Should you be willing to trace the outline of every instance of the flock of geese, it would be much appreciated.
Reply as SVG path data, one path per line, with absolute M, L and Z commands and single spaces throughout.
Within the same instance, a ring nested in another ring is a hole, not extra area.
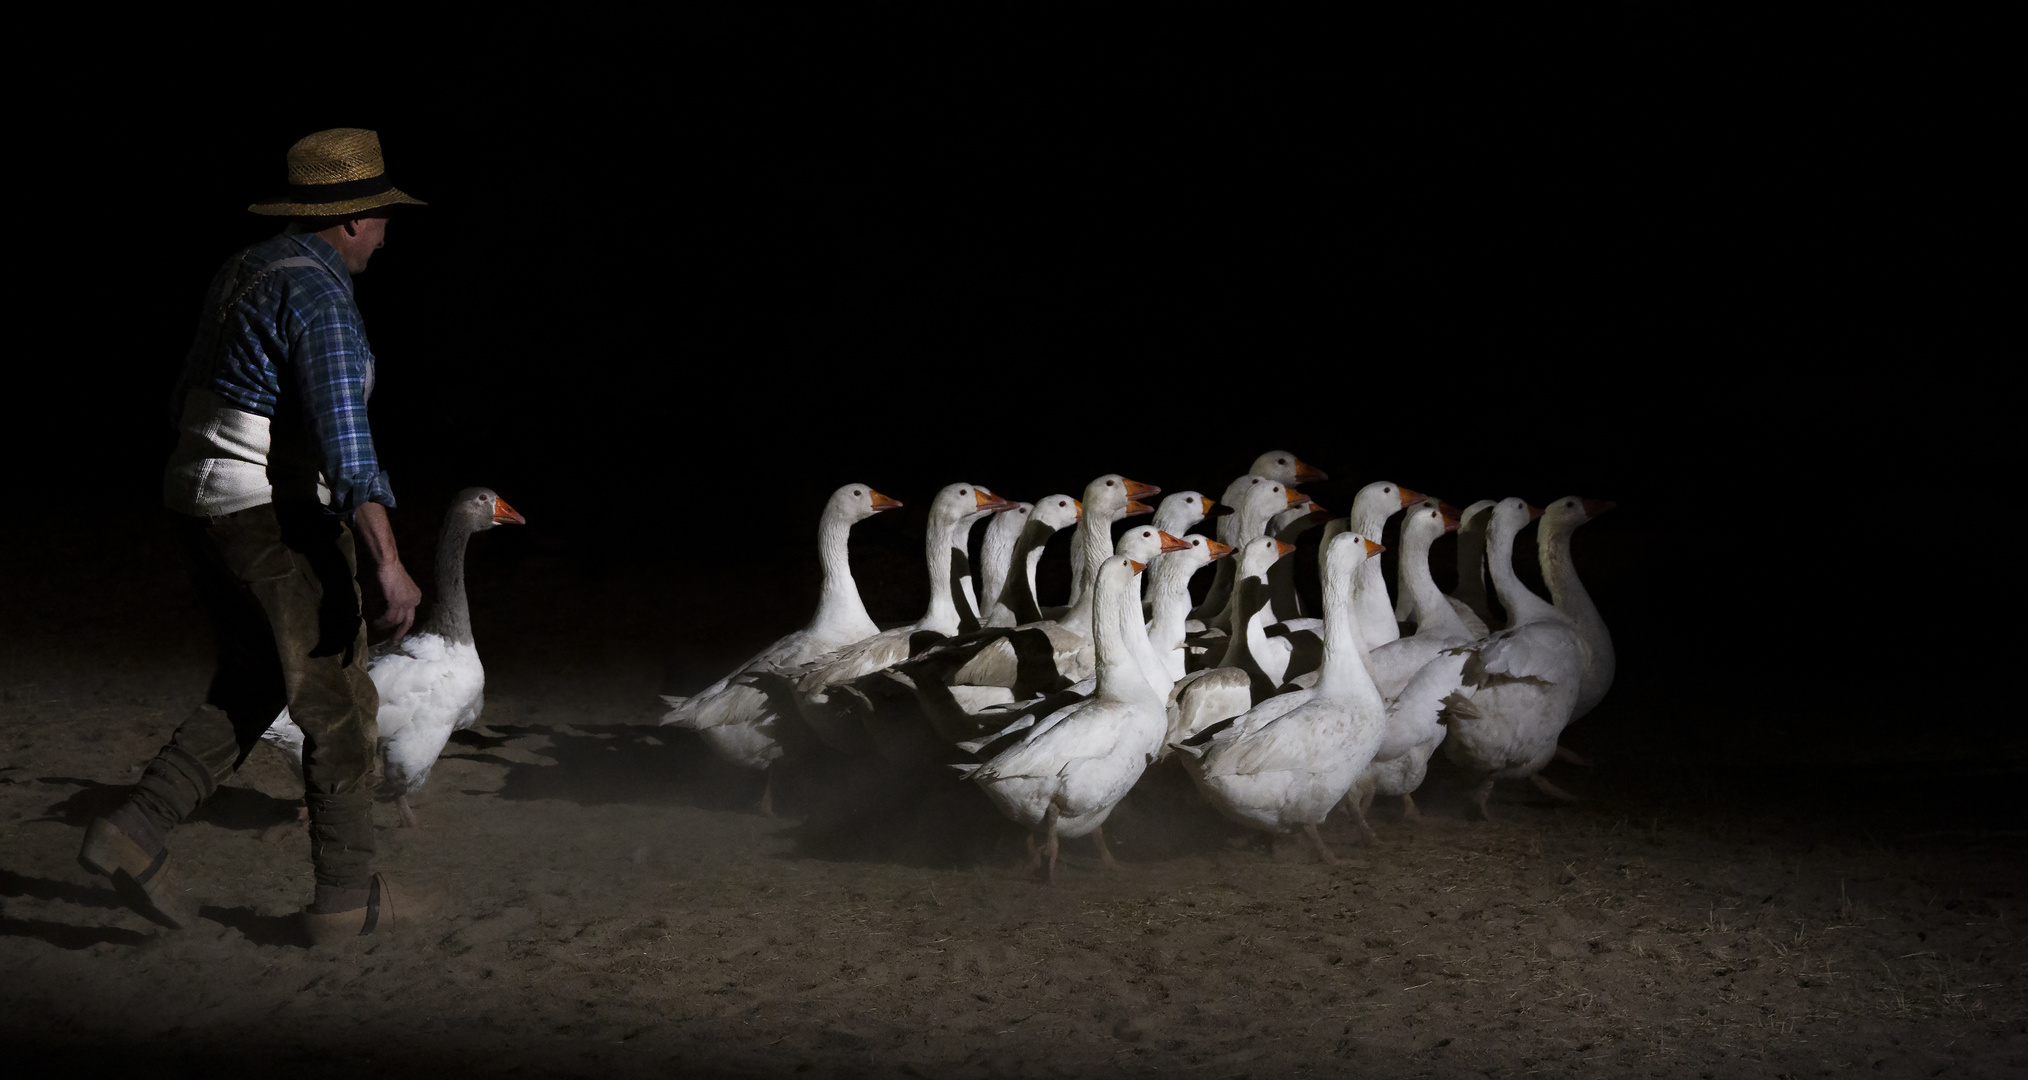
M 1324 862 L 1336 862 L 1317 827 L 1341 804 L 1368 837 L 1366 812 L 1377 795 L 1400 797 L 1406 818 L 1419 817 L 1412 799 L 1438 746 L 1476 783 L 1471 805 L 1482 818 L 1495 780 L 1526 777 L 1554 798 L 1570 798 L 1541 776 L 1565 727 L 1598 706 L 1615 675 L 1612 639 L 1571 562 L 1571 533 L 1613 504 L 1569 496 L 1538 510 L 1517 497 L 1456 508 L 1385 480 L 1363 486 L 1346 517 L 1334 519 L 1293 485 L 1328 478 L 1289 453 L 1265 453 L 1216 500 L 1188 490 L 1146 504 L 1160 489 L 1107 473 L 1081 493 L 1015 503 L 973 483 L 949 484 L 933 498 L 925 540 L 930 602 L 920 619 L 884 631 L 868 617 L 847 557 L 852 525 L 901 504 L 860 483 L 837 488 L 818 521 L 823 588 L 812 620 L 692 697 L 668 697 L 663 723 L 693 730 L 724 760 L 768 773 L 761 810 L 771 814 L 777 771 L 800 726 L 841 754 L 876 754 L 901 766 L 951 766 L 1030 833 L 1031 870 L 1052 881 L 1060 839 L 1091 835 L 1104 865 L 1114 865 L 1102 824 L 1150 765 L 1174 755 L 1208 801 L 1232 820 L 1273 835 L 1301 830 Z M 469 488 L 455 496 L 438 539 L 436 605 L 406 638 L 377 648 L 368 665 L 378 691 L 382 790 L 395 798 L 403 826 L 418 821 L 410 802 L 453 733 L 475 723 L 483 707 L 484 673 L 473 638 L 464 581 L 465 548 L 472 534 L 526 520 L 489 489 Z M 1072 528 L 1069 603 L 1047 607 L 1036 592 L 1037 568 L 1052 534 Z M 1295 588 L 1294 539 L 1318 526 L 1322 612 L 1306 612 Z M 1512 565 L 1515 536 L 1539 517 L 1537 550 L 1548 601 L 1523 586 Z M 1448 595 L 1434 583 L 1428 560 L 1434 540 L 1457 531 L 1459 577 Z M 1401 512 L 1396 599 L 1391 603 L 1377 556 L 1386 520 Z M 264 736 L 300 766 L 303 735 L 284 710 Z M 1193 608 L 1188 585 L 1207 566 L 1215 573 L 1204 602 Z M 972 530 L 985 521 L 976 582 L 967 556 Z M 1153 511 L 1152 521 L 1113 538 L 1117 522 Z M 1216 537 L 1190 531 L 1209 519 Z
M 1323 861 L 1336 862 L 1317 827 L 1341 804 L 1370 838 L 1365 814 L 1376 795 L 1400 796 L 1406 816 L 1437 747 L 1477 782 L 1471 804 L 1482 818 L 1495 780 L 1526 777 L 1555 798 L 1570 798 L 1541 776 L 1564 728 L 1599 704 L 1614 678 L 1614 650 L 1606 627 L 1576 574 L 1569 549 L 1572 531 L 1613 504 L 1569 496 L 1539 510 L 1516 497 L 1455 508 L 1384 480 L 1361 487 L 1346 518 L 1335 519 L 1292 485 L 1328 479 L 1290 453 L 1269 451 L 1215 500 L 1190 490 L 1147 504 L 1160 489 L 1108 473 L 1081 493 L 1015 503 L 973 483 L 949 484 L 933 498 L 925 541 L 930 603 L 919 620 L 883 631 L 867 616 L 846 550 L 853 524 L 901 504 L 859 483 L 831 495 L 817 527 L 824 588 L 811 621 L 695 695 L 669 698 L 662 723 L 694 730 L 725 761 L 769 772 L 761 809 L 771 813 L 777 769 L 800 726 L 841 754 L 877 754 L 899 765 L 954 767 L 1030 834 L 1031 871 L 1052 881 L 1060 839 L 1091 835 L 1104 865 L 1114 865 L 1102 824 L 1152 764 L 1174 755 L 1212 806 L 1239 823 L 1272 834 L 1302 831 Z M 1069 603 L 1045 607 L 1036 591 L 1036 568 L 1052 533 L 1072 527 Z M 1305 612 L 1294 586 L 1294 538 L 1321 525 L 1322 612 Z M 1538 555 L 1550 600 L 1528 591 L 1512 568 L 1515 536 L 1539 517 Z M 1446 595 L 1428 568 L 1431 543 L 1456 530 L 1460 578 Z M 1396 602 L 1382 579 L 1378 537 L 1392 515 L 1402 513 Z M 1205 567 L 1216 568 L 1205 602 L 1192 608 L 1188 584 Z M 986 521 L 976 582 L 967 553 L 973 528 Z M 1116 522 L 1153 511 L 1152 521 L 1113 537 Z M 1189 531 L 1210 518 L 1216 537 Z M 1505 622 L 1487 600 L 1488 579 Z

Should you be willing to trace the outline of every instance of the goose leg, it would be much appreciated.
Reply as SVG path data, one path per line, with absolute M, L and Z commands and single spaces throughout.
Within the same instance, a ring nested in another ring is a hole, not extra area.
M 1582 801 L 1576 796 L 1571 794 L 1557 786 L 1538 773 L 1530 776 L 1531 781 L 1539 790 L 1553 798 L 1561 801 L 1570 802 Z
M 1556 748 L 1555 755 L 1556 759 L 1581 767 L 1594 767 L 1595 762 L 1560 744 Z
M 1046 809 L 1043 825 L 1045 836 L 1041 850 L 1042 862 L 1040 883 L 1054 885 L 1054 870 L 1059 848 L 1058 828 L 1059 808 L 1053 803 Z
M 1028 856 L 1028 860 L 1023 871 L 1033 876 L 1039 876 L 1041 869 L 1041 847 L 1033 831 L 1024 835 Z
M 764 769 L 765 782 L 759 808 L 760 813 L 765 817 L 774 818 L 773 798 L 776 776 L 776 762 L 770 761 Z
M 1494 778 L 1489 774 L 1474 790 L 1472 794 L 1472 805 L 1476 810 L 1480 819 L 1489 822 L 1493 820 L 1488 809 L 1487 803 L 1493 788 Z
M 1405 793 L 1401 796 L 1403 803 L 1403 823 L 1421 823 L 1423 817 L 1413 801 L 1412 794 Z
M 1110 850 L 1103 833 L 1102 827 L 1095 827 L 1091 834 L 1100 856 L 1102 868 L 1111 871 L 1118 870 L 1120 867 Z
M 1312 824 L 1304 824 L 1303 829 L 1306 836 L 1310 841 L 1322 862 L 1331 865 L 1338 865 L 1339 861 L 1324 842 L 1316 825 Z
M 1364 792 L 1359 801 L 1357 815 L 1363 826 L 1366 812 L 1370 811 L 1372 804 L 1377 792 L 1377 787 L 1368 787 Z
M 406 792 L 397 796 L 395 802 L 401 819 L 399 827 L 406 827 L 410 828 L 419 827 L 419 822 L 410 804 Z
M 1354 807 L 1353 813 L 1354 822 L 1361 835 L 1363 842 L 1370 844 L 1377 842 L 1377 835 L 1367 822 L 1364 812 L 1364 807 Z M 1370 792 L 1366 800 L 1371 798 Z

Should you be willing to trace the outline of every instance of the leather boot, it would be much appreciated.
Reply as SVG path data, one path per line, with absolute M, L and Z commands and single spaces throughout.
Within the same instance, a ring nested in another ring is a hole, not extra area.
M 305 906 L 300 916 L 304 931 L 312 944 L 322 946 L 337 945 L 360 936 L 389 934 L 399 922 L 412 921 L 412 915 L 403 902 L 403 894 L 395 888 L 383 874 L 375 873 L 372 877 L 366 904 L 360 908 L 330 913 L 317 911 L 314 906 Z
M 131 909 L 157 923 L 176 930 L 191 924 L 196 909 L 182 886 L 168 847 L 127 806 L 95 819 L 90 824 L 78 858 L 81 865 L 92 872 L 109 877 L 117 893 Z M 116 819 L 134 818 L 123 827 Z

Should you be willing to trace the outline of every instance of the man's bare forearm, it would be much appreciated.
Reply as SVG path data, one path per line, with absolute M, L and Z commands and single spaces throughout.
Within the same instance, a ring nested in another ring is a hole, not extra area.
M 394 640 L 399 641 L 411 627 L 421 598 L 420 591 L 401 564 L 385 507 L 378 503 L 368 502 L 360 505 L 354 512 L 355 533 L 373 565 L 373 577 L 386 604 L 386 610 L 371 623 L 378 630 L 391 630 Z

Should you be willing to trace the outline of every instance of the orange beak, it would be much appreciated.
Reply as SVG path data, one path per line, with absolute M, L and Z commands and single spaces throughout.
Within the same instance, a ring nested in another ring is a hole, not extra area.
M 493 511 L 493 524 L 498 525 L 511 523 L 518 524 L 526 524 L 525 518 L 502 499 L 496 496 Z
M 1145 564 L 1141 562 L 1129 559 L 1126 564 L 1131 567 L 1133 574 L 1140 574 L 1145 568 Z
M 1404 508 L 1427 499 L 1428 497 L 1405 487 L 1400 487 L 1401 504 Z
M 1292 507 L 1310 501 L 1308 496 L 1303 494 L 1292 487 L 1285 488 L 1287 501 L 1288 505 Z
M 1138 501 L 1131 501 L 1126 504 L 1122 516 L 1134 516 L 1153 512 L 1153 507 Z
M 1362 542 L 1366 545 L 1368 557 L 1374 556 L 1385 550 L 1383 545 L 1370 539 L 1362 538 Z
M 1616 503 L 1609 500 L 1601 500 L 1589 498 L 1584 498 L 1581 505 L 1588 519 L 1594 517 L 1616 507 Z
M 1277 552 L 1276 558 L 1285 557 L 1296 550 L 1296 545 L 1277 540 L 1275 543 Z
M 1206 540 L 1206 547 L 1211 559 L 1215 560 L 1231 554 L 1234 549 L 1230 546 L 1215 540 Z
M 1210 515 L 1213 509 L 1217 504 L 1216 501 L 1206 497 L 1202 497 L 1202 511 L 1206 516 Z
M 1311 514 L 1328 516 L 1329 512 L 1326 508 L 1312 500 L 1309 505 Z
M 1191 545 L 1186 541 L 1177 538 L 1165 532 L 1158 532 L 1161 542 L 1161 552 L 1166 553 L 1190 549 Z
M 1080 500 L 1073 499 L 1072 502 L 1076 509 L 1075 518 L 1081 520 L 1082 512 L 1082 504 Z
M 1124 478 L 1122 480 L 1125 492 L 1129 499 L 1138 499 L 1160 494 L 1161 488 Z
M 1539 507 L 1523 503 L 1528 512 L 1529 519 L 1531 522 L 1537 519 L 1543 514 L 1544 510 Z
M 1445 526 L 1444 531 L 1449 532 L 1454 531 L 1460 527 L 1461 521 L 1461 511 L 1457 508 L 1446 503 L 1439 501 L 1437 506 Z
M 904 505 L 899 501 L 886 496 L 874 491 L 869 491 L 872 509 L 876 512 L 892 509 L 900 508 Z
M 986 511 L 1001 511 L 1012 508 L 1015 504 L 1011 501 L 1003 499 L 984 488 L 975 487 L 974 492 L 977 510 Z
M 1328 474 L 1298 459 L 1296 463 L 1296 482 L 1301 483 L 1306 483 L 1329 480 Z

